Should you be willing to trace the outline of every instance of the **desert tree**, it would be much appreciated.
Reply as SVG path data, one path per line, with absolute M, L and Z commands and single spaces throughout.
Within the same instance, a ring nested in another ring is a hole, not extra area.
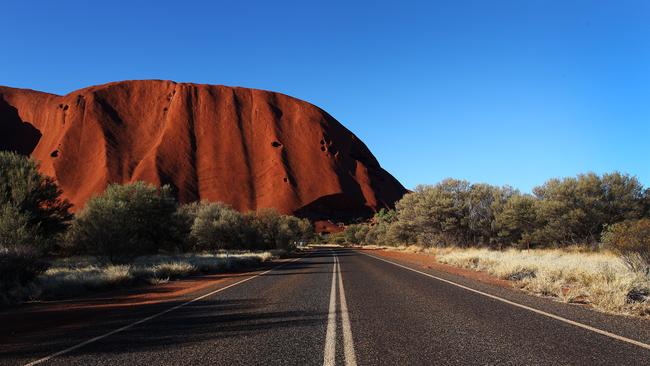
M 95 255 L 110 262 L 119 263 L 127 262 L 140 255 L 157 253 L 161 249 L 171 249 L 178 243 L 176 213 L 177 205 L 169 186 L 158 187 L 142 182 L 137 182 L 125 185 L 112 184 L 101 194 L 90 199 L 74 221 L 68 236 L 68 242 L 75 252 Z

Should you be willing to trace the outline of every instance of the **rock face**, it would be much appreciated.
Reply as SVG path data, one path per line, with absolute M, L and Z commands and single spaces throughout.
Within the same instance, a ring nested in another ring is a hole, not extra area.
M 376 210 L 393 205 L 405 192 L 404 187 L 381 167 L 363 142 L 323 110 L 306 102 L 278 93 L 252 89 L 149 80 L 119 82 L 86 88 L 61 96 L 29 90 L 0 87 L 0 149 L 29 154 L 41 163 L 42 172 L 57 179 L 66 196 L 78 209 L 92 196 L 103 191 L 110 182 L 124 183 L 141 180 L 156 184 L 170 184 L 181 202 L 204 200 L 225 202 L 242 211 L 273 207 L 282 212 L 315 219 L 343 220 L 370 215 Z

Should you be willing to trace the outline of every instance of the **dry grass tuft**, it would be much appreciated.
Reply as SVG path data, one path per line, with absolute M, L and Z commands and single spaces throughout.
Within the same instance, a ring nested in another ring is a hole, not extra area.
M 170 262 L 158 264 L 153 266 L 153 272 L 155 278 L 161 278 L 174 279 L 188 276 L 193 273 L 197 272 L 197 268 L 189 262 L 181 261 L 173 261 L 175 262 Z
M 501 251 L 471 248 L 467 249 L 451 248 L 433 250 L 438 261 L 460 267 L 487 272 L 497 277 L 515 281 L 520 288 L 535 294 L 553 297 L 568 303 L 588 303 L 598 310 L 611 313 L 634 315 L 650 315 L 650 298 L 646 294 L 650 294 L 650 278 L 629 269 L 619 257 L 609 252 L 592 252 L 570 248 L 566 249 L 510 250 Z
M 195 253 L 172 256 L 168 255 L 145 256 L 137 258 L 131 265 L 102 265 L 91 257 L 75 257 L 57 260 L 52 263 L 52 267 L 39 277 L 37 282 L 30 290 L 30 298 L 35 299 L 55 299 L 66 298 L 79 295 L 87 292 L 108 289 L 130 285 L 135 283 L 164 284 L 171 280 L 197 274 L 207 274 L 251 268 L 284 253 L 277 251 L 273 253 L 268 252 L 204 253 Z

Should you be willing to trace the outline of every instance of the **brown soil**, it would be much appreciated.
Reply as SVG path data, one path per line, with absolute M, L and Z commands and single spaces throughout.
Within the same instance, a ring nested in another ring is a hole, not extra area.
M 495 277 L 484 271 L 475 271 L 444 264 L 437 262 L 435 256 L 431 254 L 421 253 L 415 253 L 377 249 L 360 249 L 371 254 L 388 259 L 395 259 L 399 261 L 407 263 L 426 269 L 432 269 L 457 275 L 476 280 L 481 282 L 508 288 L 513 288 L 513 282 Z

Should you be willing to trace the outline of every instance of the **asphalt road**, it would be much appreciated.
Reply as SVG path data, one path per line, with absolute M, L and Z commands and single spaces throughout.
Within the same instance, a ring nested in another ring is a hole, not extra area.
M 209 289 L 172 303 L 126 310 L 122 313 L 98 314 L 86 325 L 65 330 L 57 336 L 9 348 L 0 346 L 0 364 L 24 365 L 34 361 L 54 365 L 370 365 L 650 365 L 650 328 L 645 320 L 604 315 L 579 307 L 566 305 L 444 273 L 412 267 L 393 260 L 380 259 L 352 250 L 322 248 L 315 250 L 281 266 L 240 278 L 224 287 Z

